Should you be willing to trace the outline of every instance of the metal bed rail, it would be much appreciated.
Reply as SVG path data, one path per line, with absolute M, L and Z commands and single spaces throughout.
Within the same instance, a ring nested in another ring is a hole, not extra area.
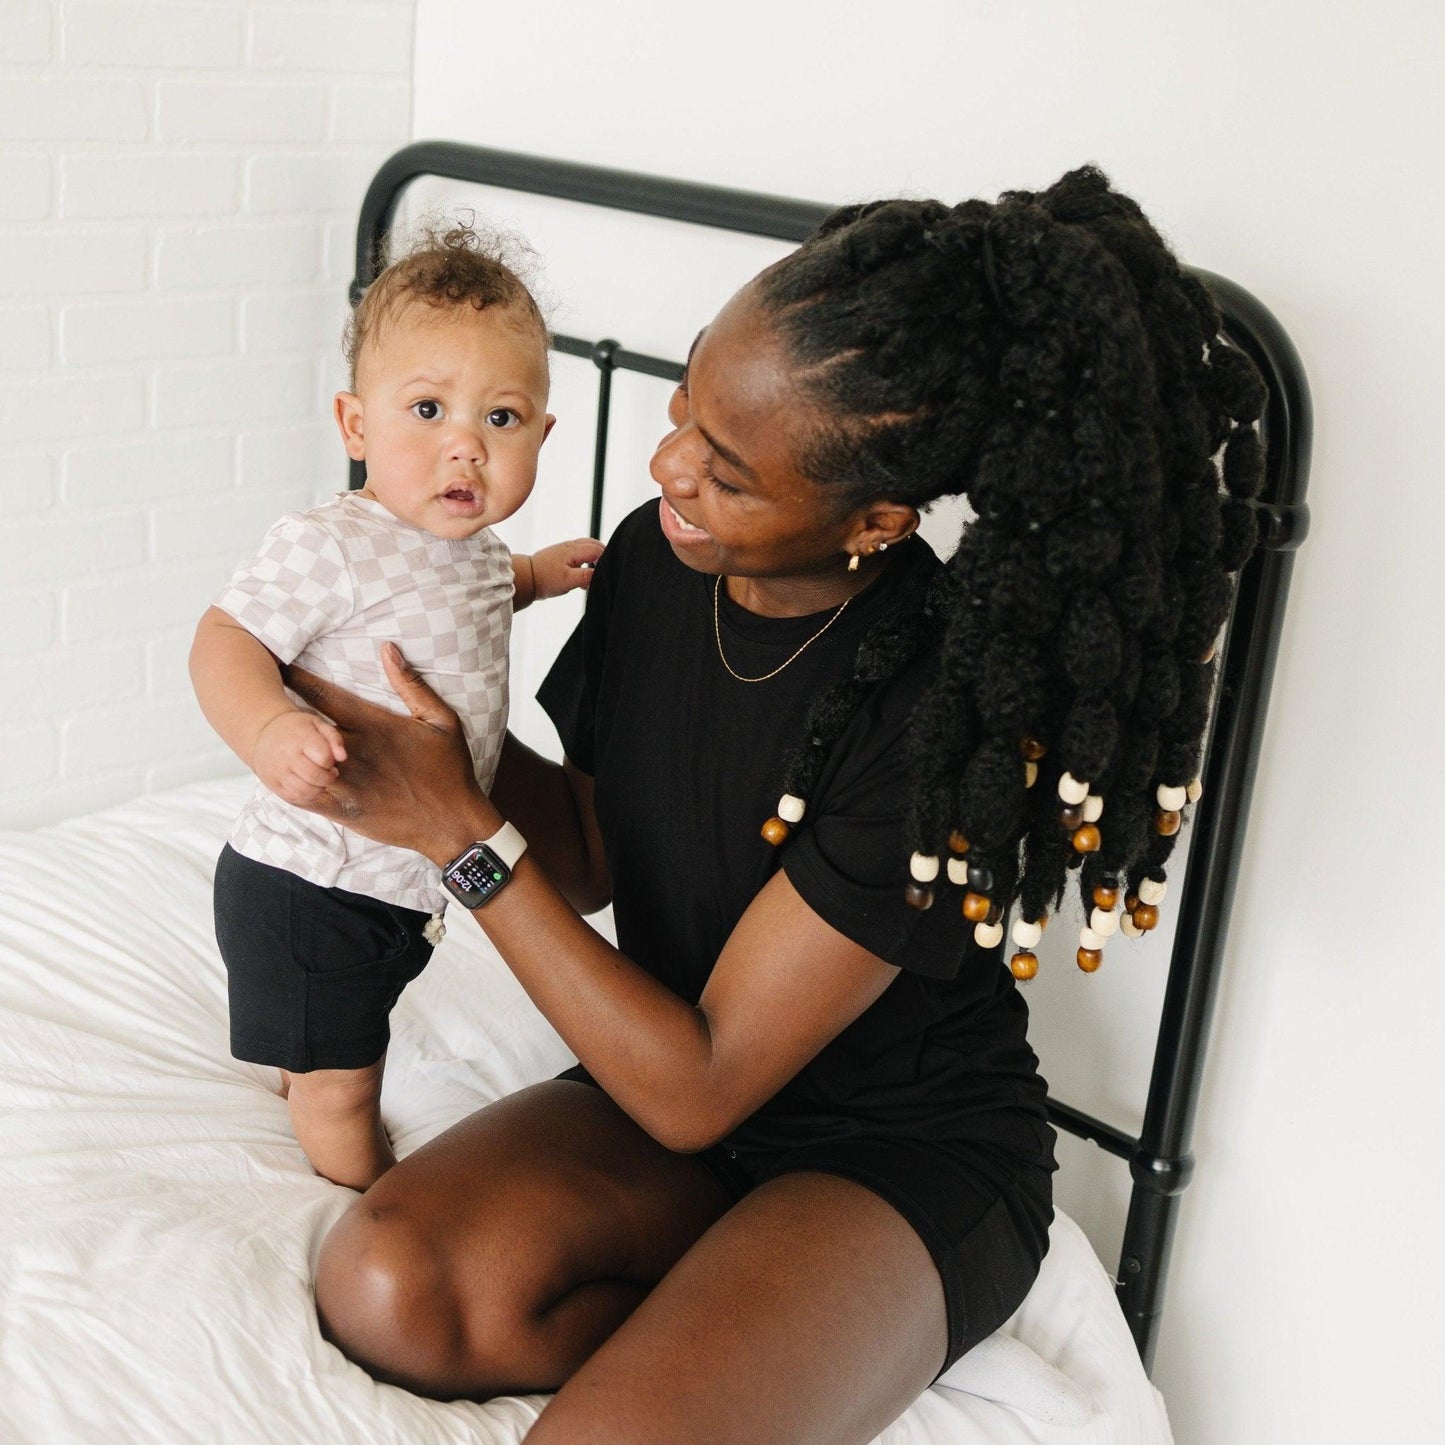
M 1193 1174 L 1192 1132 L 1282 624 L 1294 554 L 1308 532 L 1306 497 L 1313 419 L 1307 379 L 1295 348 L 1273 315 L 1245 289 L 1229 279 L 1196 269 L 1220 305 L 1228 338 L 1251 355 L 1268 385 L 1269 399 L 1262 427 L 1266 443 L 1266 479 L 1257 508 L 1261 541 L 1242 570 L 1226 637 L 1218 695 L 1205 753 L 1203 797 L 1193 810 L 1192 830 L 1143 1123 L 1137 1137 L 1053 1099 L 1048 1106 L 1052 1123 L 1128 1162 L 1133 1183 L 1116 1282 L 1118 1298 L 1146 1369 L 1152 1368 L 1180 1199 Z M 353 304 L 377 273 L 386 237 L 406 186 L 423 175 L 483 185 L 793 242 L 803 241 L 832 208 L 810 202 L 455 143 L 431 141 L 409 145 L 382 164 L 366 192 L 357 229 Z M 561 353 L 593 360 L 600 377 L 591 513 L 591 535 L 600 534 L 612 376 L 618 369 L 678 381 L 682 364 L 628 350 L 618 342 L 553 335 L 551 345 Z M 365 472 L 353 462 L 352 486 L 361 486 Z

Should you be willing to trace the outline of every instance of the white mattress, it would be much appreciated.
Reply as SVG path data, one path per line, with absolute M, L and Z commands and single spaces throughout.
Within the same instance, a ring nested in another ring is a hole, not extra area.
M 66 1442 L 394 1442 L 508 1445 L 520 1441 L 543 1403 L 541 1396 L 439 1404 L 375 1382 L 320 1338 L 312 1305 L 310 1272 L 321 1237 L 355 1195 L 313 1175 L 291 1134 L 275 1073 L 228 1056 L 224 975 L 212 939 L 209 874 L 221 840 L 249 784 L 230 780 L 191 786 L 33 833 L 0 833 L 0 1441 L 56 1445 Z M 880 1445 L 1154 1445 L 1169 1438 L 1162 1402 L 1144 1377 L 1104 1271 L 1073 1221 L 1059 1217 L 1040 1280 L 1007 1329 L 1083 1388 L 1093 1414 L 1067 1429 L 986 1399 L 934 1388 L 880 1437 Z M 456 919 L 445 943 L 395 1011 L 383 1112 L 399 1153 L 404 1155 L 478 1105 L 566 1066 L 570 1058 L 475 929 Z

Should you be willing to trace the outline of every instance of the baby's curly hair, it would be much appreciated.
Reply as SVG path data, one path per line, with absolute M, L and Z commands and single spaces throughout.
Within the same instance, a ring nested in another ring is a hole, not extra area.
M 833 424 L 820 432 L 804 466 L 848 508 L 879 498 L 923 506 L 944 495 L 966 494 L 976 514 L 918 614 L 885 620 L 860 646 L 853 675 L 817 699 L 782 783 L 789 794 L 807 798 L 831 746 L 869 689 L 922 650 L 933 657 L 933 680 L 912 718 L 910 844 L 925 860 L 955 854 L 949 877 L 963 878 L 991 903 L 990 920 L 1014 903 L 1027 921 L 1056 908 L 1074 866 L 1085 913 L 1115 891 L 1159 896 L 1179 825 L 1179 798 L 1193 795 L 1215 682 L 1214 642 L 1230 610 L 1235 574 L 1255 547 L 1254 499 L 1264 475 L 1258 422 L 1267 394 L 1254 365 L 1221 334 L 1221 315 L 1205 286 L 1183 269 L 1137 205 L 1088 166 L 1039 193 L 1007 192 L 997 203 L 890 200 L 841 209 L 758 283 L 809 393 Z M 1091 798 L 1062 800 L 1082 780 Z
M 407 308 L 420 303 L 438 309 L 470 306 L 480 312 L 496 307 L 514 310 L 524 323 L 535 326 L 544 344 L 548 333 L 546 321 L 525 277 L 535 269 L 531 250 L 519 238 L 478 225 L 474 214 L 466 213 L 452 220 L 426 218 L 415 226 L 397 250 L 384 256 L 384 267 L 354 307 L 343 334 L 343 352 L 354 388 L 358 359 L 368 344 L 374 344 L 387 325 Z

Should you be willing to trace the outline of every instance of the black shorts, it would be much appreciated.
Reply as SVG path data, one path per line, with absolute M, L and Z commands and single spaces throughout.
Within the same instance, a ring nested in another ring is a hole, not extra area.
M 985 1142 L 930 1142 L 904 1137 L 866 1136 L 763 1150 L 716 1145 L 695 1156 L 716 1178 L 733 1204 L 765 1181 L 790 1173 L 819 1172 L 848 1178 L 881 1197 L 908 1221 L 932 1256 L 944 1288 L 948 1332 L 947 1351 L 940 1373 L 1005 1322 L 1016 1311 L 1034 1281 L 1048 1247 L 1048 1231 L 1052 1218 L 1053 1131 L 1045 1121 L 1021 1113 L 1017 1120 L 1018 1149 Z M 600 1087 L 580 1064 L 558 1076 Z
M 339 889 L 319 886 L 282 869 L 245 858 L 226 845 L 217 863 L 214 892 L 215 932 L 228 975 L 232 1055 L 239 1059 L 298 1072 L 366 1067 L 381 1058 L 390 1040 L 389 1014 L 403 988 L 425 968 L 433 949 L 421 933 L 431 915 Z

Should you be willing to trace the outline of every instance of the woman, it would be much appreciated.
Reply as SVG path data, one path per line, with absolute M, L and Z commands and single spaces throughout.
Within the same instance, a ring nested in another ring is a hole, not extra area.
M 868 1441 L 1021 1302 L 1047 1246 L 1053 1144 L 1020 999 L 999 951 L 1002 910 L 1016 904 L 1014 975 L 1032 974 L 1032 942 L 1073 878 L 1089 912 L 1079 962 L 1093 968 L 1126 888 L 1128 930 L 1152 926 L 1185 791 L 1195 775 L 1230 576 L 1252 548 L 1261 386 L 1248 362 L 1218 339 L 1218 313 L 1131 202 L 1090 169 L 997 203 L 880 202 L 835 213 L 808 243 L 741 290 L 697 339 L 651 468 L 663 496 L 622 523 L 598 569 L 585 618 L 540 693 L 567 751 L 559 769 L 510 740 L 490 799 L 472 782 L 455 721 L 392 651 L 387 670 L 413 716 L 397 719 L 301 677 L 310 698 L 347 731 L 349 758 L 325 805 L 354 828 L 447 864 L 511 823 L 529 847 L 474 916 L 581 1066 L 480 1111 L 393 1168 L 334 1227 L 318 1263 L 317 1306 L 330 1337 L 378 1376 L 441 1397 L 557 1389 L 529 1438 L 534 1442 Z M 921 506 L 962 492 L 978 514 L 946 566 L 914 534 Z M 612 899 L 620 946 L 608 946 L 579 917 Z

